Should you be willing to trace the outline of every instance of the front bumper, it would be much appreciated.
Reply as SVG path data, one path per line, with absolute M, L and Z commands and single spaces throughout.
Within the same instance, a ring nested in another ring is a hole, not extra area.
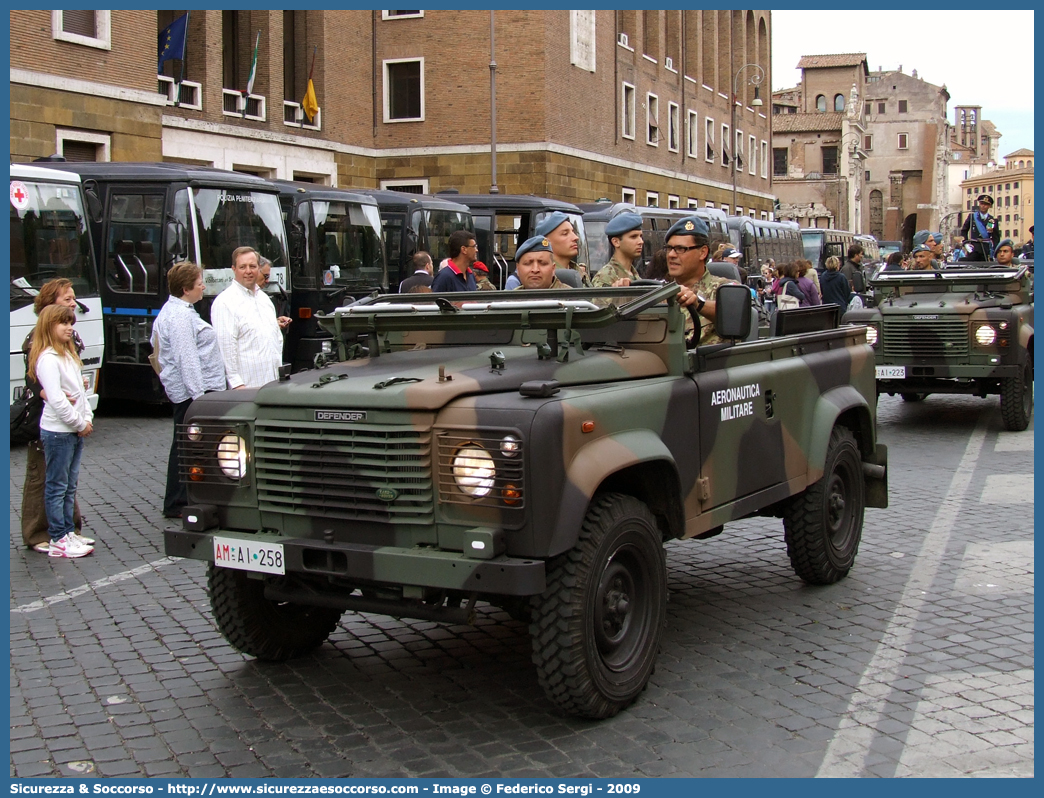
M 366 585 L 415 586 L 494 595 L 530 596 L 542 593 L 546 586 L 545 565 L 542 560 L 513 558 L 501 555 L 491 559 L 473 559 L 461 553 L 420 547 L 409 548 L 333 542 L 213 529 L 205 532 L 169 529 L 163 533 L 166 555 L 213 562 L 213 538 L 217 536 L 281 544 L 283 548 L 286 573 L 304 576 L 330 577 Z

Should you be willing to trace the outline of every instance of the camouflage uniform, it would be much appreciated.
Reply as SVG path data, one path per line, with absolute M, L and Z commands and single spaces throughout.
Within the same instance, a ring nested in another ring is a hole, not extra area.
M 709 270 L 705 270 L 703 277 L 686 287 L 695 292 L 708 302 L 715 301 L 717 291 L 720 286 L 734 283 L 734 281 L 713 275 Z M 713 321 L 700 315 L 701 323 L 701 332 L 698 345 L 707 345 L 723 342 L 716 332 Z M 691 316 L 686 308 L 685 313 L 686 337 L 692 336 L 693 324 Z
M 582 287 L 592 287 L 591 279 L 588 274 L 586 264 L 579 264 L 574 260 L 570 260 L 566 268 L 576 271 L 581 275 L 581 279 Z M 558 265 L 556 261 L 556 269 Z
M 496 290 L 495 286 L 490 281 L 486 275 L 480 272 L 476 272 L 477 279 L 476 280 L 478 290 L 484 290 L 489 291 Z
M 604 265 L 595 276 L 592 281 L 592 287 L 609 287 L 616 281 L 623 278 L 629 278 L 631 281 L 641 279 L 633 266 L 625 267 L 613 258 L 609 262 Z
M 560 281 L 556 276 L 551 284 L 548 289 L 544 289 L 542 290 L 563 289 L 569 289 L 573 287 Z M 514 290 L 525 290 L 525 285 L 518 285 Z

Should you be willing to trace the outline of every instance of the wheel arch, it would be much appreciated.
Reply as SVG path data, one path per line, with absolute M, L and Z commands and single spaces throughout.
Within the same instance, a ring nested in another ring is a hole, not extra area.
M 573 547 L 591 501 L 598 492 L 611 491 L 633 496 L 649 506 L 664 539 L 681 536 L 684 527 L 679 474 L 674 457 L 661 439 L 650 430 L 631 430 L 603 437 L 581 448 L 572 459 L 566 471 L 566 488 L 557 515 L 548 553 L 553 556 Z
M 832 429 L 838 423 L 852 432 L 856 439 L 862 458 L 867 461 L 873 454 L 877 443 L 872 414 L 865 397 L 851 385 L 840 385 L 826 392 L 819 398 L 813 413 L 812 430 L 808 454 L 809 482 L 814 482 L 822 477 Z

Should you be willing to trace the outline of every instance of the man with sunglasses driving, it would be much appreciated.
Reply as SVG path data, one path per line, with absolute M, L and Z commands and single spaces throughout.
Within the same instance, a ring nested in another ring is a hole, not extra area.
M 719 286 L 734 282 L 711 274 L 706 265 L 709 255 L 709 228 L 705 221 L 695 215 L 678 220 L 668 231 L 666 238 L 667 265 L 669 277 L 682 286 L 678 296 L 679 304 L 683 307 L 693 306 L 701 320 L 701 331 L 697 344 L 702 346 L 722 342 L 713 325 L 716 315 L 716 294 Z M 686 313 L 686 336 L 691 335 L 694 327 L 691 317 Z

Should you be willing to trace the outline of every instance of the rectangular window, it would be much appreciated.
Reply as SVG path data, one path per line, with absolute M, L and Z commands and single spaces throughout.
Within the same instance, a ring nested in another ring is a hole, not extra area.
M 871 114 L 871 103 L 867 102 L 864 105 L 864 116 L 869 117 Z
M 658 110 L 658 97 L 650 92 L 647 96 L 647 144 L 658 147 L 659 141 Z
M 714 120 L 710 118 L 705 117 L 705 161 L 713 163 L 716 153 L 714 147 Z
M 409 18 L 420 18 L 424 16 L 424 10 L 382 10 L 382 20 Z
M 623 116 L 621 125 L 622 131 L 621 136 L 630 139 L 635 139 L 635 87 L 627 83 L 623 83 L 622 92 L 622 112 Z
M 873 147 L 873 135 L 868 134 L 863 136 L 863 146 L 864 150 L 868 151 L 872 151 Z
M 729 165 L 731 154 L 730 156 L 729 149 L 731 145 L 730 138 L 730 126 L 726 124 L 722 123 L 721 128 L 721 166 L 726 167 Z
M 838 172 L 838 147 L 833 146 L 822 147 L 822 163 L 824 175 L 836 175 Z
M 1011 203 L 1011 201 L 1010 203 L 1011 197 L 1009 196 L 1005 196 L 1004 199 L 1004 203 L 1006 207 L 1010 207 Z
M 621 194 L 621 200 L 623 203 L 636 204 L 636 193 L 635 189 L 623 187 Z
M 1012 205 L 1017 207 L 1018 205 L 1019 195 L 1014 195 Z
M 885 108 L 886 104 L 883 102 L 879 102 L 878 105 L 878 114 L 880 115 L 884 115 L 885 113 Z
M 676 103 L 668 102 L 668 149 L 672 152 L 678 152 L 679 148 L 679 128 L 680 112 L 679 107 Z
M 424 58 L 384 60 L 383 64 L 384 122 L 424 121 L 425 113 L 424 90 Z
M 694 158 L 698 157 L 698 131 L 697 122 L 698 124 L 697 112 L 690 110 L 687 113 L 687 156 Z
M 761 144 L 761 177 L 764 179 L 768 179 L 769 159 L 768 150 L 768 142 L 762 139 Z
M 53 10 L 52 15 L 52 37 L 57 40 L 111 51 L 111 12 L 107 10 Z
M 679 209 L 680 206 L 679 201 L 679 197 L 675 195 L 668 195 L 668 209 Z
M 737 206 L 735 209 L 735 215 L 740 216 L 744 215 L 744 210 L 742 206 Z
M 737 129 L 735 133 L 734 151 L 737 161 L 736 165 L 737 171 L 742 172 L 746 166 L 746 161 L 744 157 L 743 146 L 744 136 L 742 131 Z
M 773 148 L 773 175 L 777 177 L 786 177 L 788 173 L 788 148 Z
M 897 146 L 899 150 L 904 150 L 908 149 L 908 133 L 899 133 Z
M 728 215 L 730 212 L 730 206 L 726 204 L 721 204 L 720 208 L 724 214 Z
M 898 100 L 898 113 L 902 114 L 907 113 L 908 109 L 908 100 Z
M 753 136 L 749 136 L 748 141 L 749 174 L 755 175 L 757 171 L 757 156 L 758 152 L 757 145 L 757 139 Z
M 715 204 L 714 203 L 710 201 L 706 201 L 705 203 L 705 207 L 707 208 L 711 208 L 711 209 L 715 208 Z
M 1006 191 L 1011 190 L 1011 185 L 1010 183 L 1006 183 L 1005 185 L 1005 189 Z
M 689 197 L 691 198 L 687 198 L 687 208 L 692 209 L 698 209 L 699 205 L 698 199 Z
M 56 153 L 71 162 L 75 161 L 84 162 L 110 162 L 110 153 L 111 137 L 107 134 L 101 134 L 93 132 L 56 128 Z
M 646 206 L 651 207 L 659 207 L 659 198 L 657 192 L 646 192 Z
M 871 174 L 869 170 L 868 169 L 865 173 L 864 178 L 866 182 L 870 182 L 871 180 Z
M 1017 181 L 1013 183 L 1013 187 L 1014 189 L 1018 189 L 1019 188 L 1019 184 Z

